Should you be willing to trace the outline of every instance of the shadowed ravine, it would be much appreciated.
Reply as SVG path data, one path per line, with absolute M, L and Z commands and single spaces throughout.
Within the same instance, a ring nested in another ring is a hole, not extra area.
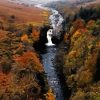
M 41 34 L 46 34 L 46 37 L 45 38 L 47 38 L 47 43 L 44 42 L 44 45 L 42 42 L 44 38 L 41 36 L 41 39 L 39 44 L 37 45 L 41 45 L 37 47 L 39 48 L 37 48 L 41 57 L 42 65 L 43 63 L 44 68 L 47 78 L 49 86 L 51 87 L 55 95 L 56 99 L 57 100 L 64 100 L 62 86 L 61 87 L 59 76 L 57 75 L 56 66 L 55 67 L 56 63 L 55 65 L 54 62 L 56 56 L 57 48 L 56 44 L 53 44 L 52 38 L 55 37 L 59 40 L 61 38 L 62 32 L 61 34 L 62 28 L 63 18 L 59 13 L 58 11 L 48 8 L 43 7 L 39 5 L 36 6 L 39 7 L 43 9 L 46 9 L 51 11 L 51 14 L 49 18 L 50 24 L 50 26 L 53 28 L 49 28 L 45 33 L 42 29 L 43 33 L 42 31 Z M 44 46 L 46 48 L 43 48 L 43 44 Z
M 42 60 L 43 66 L 44 64 L 44 69 L 46 74 L 49 85 L 52 89 L 56 97 L 56 100 L 63 100 L 63 94 L 61 93 L 63 93 L 61 89 L 61 86 L 59 78 L 58 78 L 56 70 L 54 65 L 56 64 L 53 63 L 56 53 L 56 49 L 58 49 L 54 46 L 50 46 L 52 47 L 46 47 L 45 53 L 43 52 L 40 53 Z

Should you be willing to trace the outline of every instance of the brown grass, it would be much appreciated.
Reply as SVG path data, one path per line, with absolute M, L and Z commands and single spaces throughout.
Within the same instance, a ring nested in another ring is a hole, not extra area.
M 0 19 L 6 19 L 10 17 L 8 16 L 14 15 L 16 19 L 15 22 L 20 23 L 31 22 L 38 23 L 42 23 L 40 22 L 44 23 L 42 22 L 47 19 L 47 16 L 43 15 L 45 14 L 43 13 L 48 14 L 48 12 L 38 8 L 34 7 L 27 7 L 23 5 L 19 4 L 12 3 L 7 1 L 8 0 L 4 0 L 2 1 L 0 0 L 0 15 Z

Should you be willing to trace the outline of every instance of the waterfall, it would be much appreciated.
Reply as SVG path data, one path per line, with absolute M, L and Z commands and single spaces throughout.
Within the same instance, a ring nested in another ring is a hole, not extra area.
M 47 10 L 51 12 L 50 18 L 49 16 L 50 26 L 54 29 L 49 29 L 47 32 L 47 37 L 48 43 L 46 43 L 46 46 L 51 46 L 56 45 L 52 43 L 52 37 L 56 37 L 58 39 L 62 38 L 61 37 L 62 32 L 61 34 L 61 32 L 63 28 L 63 25 L 62 24 L 64 20 L 60 13 L 56 10 L 48 7 L 43 6 L 44 5 L 40 4 L 34 6 L 45 10 Z
M 51 26 L 53 29 L 49 29 L 47 33 L 47 37 L 48 43 L 46 43 L 47 46 L 51 46 L 55 44 L 52 43 L 52 40 L 51 40 L 53 36 L 54 36 L 60 39 L 62 27 L 63 20 L 64 20 L 62 16 L 61 16 L 57 10 L 51 9 L 50 9 L 52 13 L 49 18 Z
M 48 46 L 52 46 L 56 44 L 53 44 L 51 39 L 52 39 L 53 30 L 51 29 L 49 29 L 47 33 L 47 37 L 48 43 L 45 44 Z
M 45 48 L 43 48 L 40 46 L 41 47 L 37 49 L 39 50 L 41 56 L 42 62 L 44 66 L 44 70 L 46 74 L 48 82 L 49 85 L 53 92 L 55 96 L 55 100 L 65 100 L 63 94 L 63 90 L 62 90 L 63 88 L 60 82 L 60 80 L 58 74 L 56 70 L 56 64 L 54 62 L 56 55 L 57 50 L 57 46 L 55 46 L 55 44 L 51 41 L 55 38 L 54 37 L 60 38 L 58 37 L 61 37 L 61 33 L 62 35 L 61 31 L 63 28 L 62 29 L 63 18 L 59 13 L 59 12 L 55 10 L 50 8 L 44 7 L 41 5 L 37 5 L 35 6 L 43 9 L 48 10 L 51 12 L 50 18 L 49 16 L 50 25 L 52 28 L 45 31 L 45 32 L 47 31 L 45 39 L 46 37 L 48 41 L 47 42 L 45 45 L 46 45 Z

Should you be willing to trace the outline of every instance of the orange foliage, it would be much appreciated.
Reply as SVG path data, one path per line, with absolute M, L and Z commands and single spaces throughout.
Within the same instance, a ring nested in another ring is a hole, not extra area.
M 88 69 L 89 70 L 82 71 L 79 75 L 78 80 L 77 78 L 79 85 L 82 85 L 90 83 L 92 80 L 93 76 L 90 70 Z
M 32 32 L 32 34 L 31 34 L 33 38 L 33 39 L 38 40 L 39 40 L 40 31 L 35 29 L 33 29 Z
M 87 33 L 89 31 L 85 28 L 81 29 L 76 30 L 71 39 L 72 42 L 74 42 L 83 34 Z
M 46 100 L 55 100 L 55 98 L 54 93 L 53 95 L 51 88 L 46 95 Z
M 19 48 L 22 48 L 23 47 L 22 43 L 19 43 Z
M 64 33 L 64 40 L 66 43 L 66 40 L 69 40 L 70 35 L 66 33 L 65 35 Z
M 72 58 L 77 56 L 77 51 L 72 51 L 69 53 L 69 57 Z
M 27 34 L 23 34 L 21 38 L 21 41 L 28 41 L 28 37 Z
M 29 67 L 29 64 L 34 63 L 34 67 L 38 66 L 37 67 L 36 70 L 39 71 L 43 71 L 42 65 L 39 60 L 39 58 L 38 58 L 36 53 L 28 51 L 29 52 L 24 52 L 22 56 L 14 56 L 14 59 L 16 62 L 17 63 L 21 66 L 27 68 L 25 67 Z
M 7 74 L 7 75 L 1 72 L 0 73 L 0 87 L 2 87 L 7 88 L 9 85 L 11 81 L 11 74 Z
M 82 19 L 77 19 L 73 24 L 73 26 L 75 30 L 84 28 L 85 27 L 84 22 Z
M 75 32 L 74 36 L 78 36 L 82 34 L 83 33 L 85 33 L 89 31 L 85 28 L 83 29 L 79 29 Z
M 78 30 L 77 30 L 74 35 L 75 36 L 81 35 L 81 32 Z
M 22 43 L 23 42 L 27 42 L 25 43 L 31 44 L 32 42 L 30 38 L 29 38 L 27 34 L 23 34 L 21 38 Z
M 2 40 L 6 38 L 6 36 L 7 32 L 5 31 L 0 30 L 0 40 Z
M 79 29 L 80 34 L 81 33 L 85 33 L 89 31 L 85 28 L 81 29 Z
M 95 25 L 95 21 L 94 20 L 90 20 L 87 24 L 88 29 L 89 27 L 93 27 Z

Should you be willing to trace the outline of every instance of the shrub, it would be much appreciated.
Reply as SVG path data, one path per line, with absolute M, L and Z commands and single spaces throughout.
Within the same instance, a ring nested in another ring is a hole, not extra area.
M 43 71 L 42 64 L 41 64 L 37 54 L 35 52 L 27 51 L 28 52 L 24 52 L 23 55 L 19 56 L 14 56 L 14 59 L 17 64 L 22 67 L 27 68 L 31 68 L 31 66 L 33 70 L 38 72 L 41 71 L 39 72 Z
M 14 32 L 18 29 L 16 29 L 16 25 L 13 23 L 9 23 L 7 28 L 6 31 Z
M 92 74 L 89 70 L 85 70 L 87 71 L 82 71 L 80 74 L 78 73 L 77 81 L 79 86 L 83 86 L 88 84 L 92 82 L 93 75 Z
M 84 90 L 83 92 L 80 88 L 76 93 L 75 96 L 73 96 L 71 100 L 86 100 L 85 97 L 85 95 Z
M 85 21 L 89 21 L 91 19 L 95 20 L 100 18 L 100 7 L 94 8 L 93 7 L 85 8 L 81 7 L 78 13 L 77 12 L 75 16 L 78 16 L 75 18 L 81 18 L 85 20 Z
M 14 16 L 16 15 L 10 15 L 8 18 L 8 22 L 13 23 L 14 23 L 16 17 Z
M 93 100 L 100 100 L 100 93 L 98 93 L 93 96 Z
M 3 61 L 2 63 L 1 61 L 2 71 L 2 72 L 6 74 L 10 72 L 11 68 L 11 63 L 9 62 Z
M 93 30 L 95 28 L 96 24 L 95 20 L 89 20 L 87 24 L 87 28 L 90 30 Z
M 80 29 L 85 28 L 85 24 L 84 20 L 80 19 L 78 19 L 73 22 L 73 27 L 74 29 L 73 34 L 76 30 Z
M 97 25 L 100 25 L 100 20 L 99 18 L 96 22 Z

